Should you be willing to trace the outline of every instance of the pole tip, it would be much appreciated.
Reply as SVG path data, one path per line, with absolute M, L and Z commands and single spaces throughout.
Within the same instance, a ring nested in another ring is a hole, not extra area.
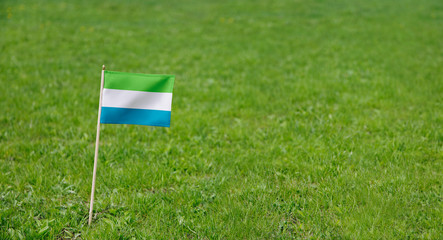
M 103 65 L 102 68 L 102 70 L 105 70 L 105 65 Z

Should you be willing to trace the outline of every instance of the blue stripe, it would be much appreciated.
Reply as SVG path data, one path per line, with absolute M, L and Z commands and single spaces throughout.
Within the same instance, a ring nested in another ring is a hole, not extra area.
M 140 109 L 120 108 L 110 107 L 102 107 L 101 112 L 100 123 L 107 124 L 127 124 L 144 125 L 166 127 L 170 127 L 171 111 L 154 110 Z

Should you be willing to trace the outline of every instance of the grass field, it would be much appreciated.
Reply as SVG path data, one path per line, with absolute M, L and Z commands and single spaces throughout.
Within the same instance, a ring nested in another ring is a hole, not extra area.
M 232 1 L 23 1 L 1 0 L 0 6 L 0 239 L 289 239 L 441 239 L 443 235 L 443 143 L 443 2 L 439 0 L 401 0 Z M 90 228 L 87 222 L 93 163 L 101 67 L 103 63 L 112 71 L 176 74 L 171 129 L 126 125 L 102 125 L 94 220 Z

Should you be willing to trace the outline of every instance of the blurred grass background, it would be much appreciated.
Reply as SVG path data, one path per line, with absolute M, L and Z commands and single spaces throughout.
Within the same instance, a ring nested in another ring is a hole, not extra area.
M 218 239 L 342 239 L 439 239 L 442 235 L 442 126 L 443 2 L 437 0 L 415 1 L 350 0 L 324 1 L 230 1 L 23 1 L 1 0 L 0 8 L 0 239 L 160 239 L 183 238 Z M 92 228 L 87 226 L 101 69 L 103 63 L 112 71 L 176 74 L 171 129 L 126 125 L 102 125 L 94 220 Z

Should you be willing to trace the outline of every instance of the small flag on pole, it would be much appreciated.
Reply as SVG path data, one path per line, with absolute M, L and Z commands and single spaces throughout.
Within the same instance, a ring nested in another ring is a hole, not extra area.
M 107 124 L 129 124 L 144 125 L 166 127 L 170 127 L 172 95 L 174 80 L 176 78 L 172 75 L 161 75 L 147 74 L 127 73 L 111 71 L 104 71 L 104 84 L 100 123 Z
M 100 124 L 128 124 L 170 127 L 172 96 L 173 86 L 175 78 L 173 75 L 165 75 L 143 74 L 117 72 L 105 70 L 104 64 L 102 68 L 97 128 L 96 141 L 92 182 L 90 207 L 88 224 L 91 225 L 93 216 L 93 209 L 95 188 L 100 134 Z

